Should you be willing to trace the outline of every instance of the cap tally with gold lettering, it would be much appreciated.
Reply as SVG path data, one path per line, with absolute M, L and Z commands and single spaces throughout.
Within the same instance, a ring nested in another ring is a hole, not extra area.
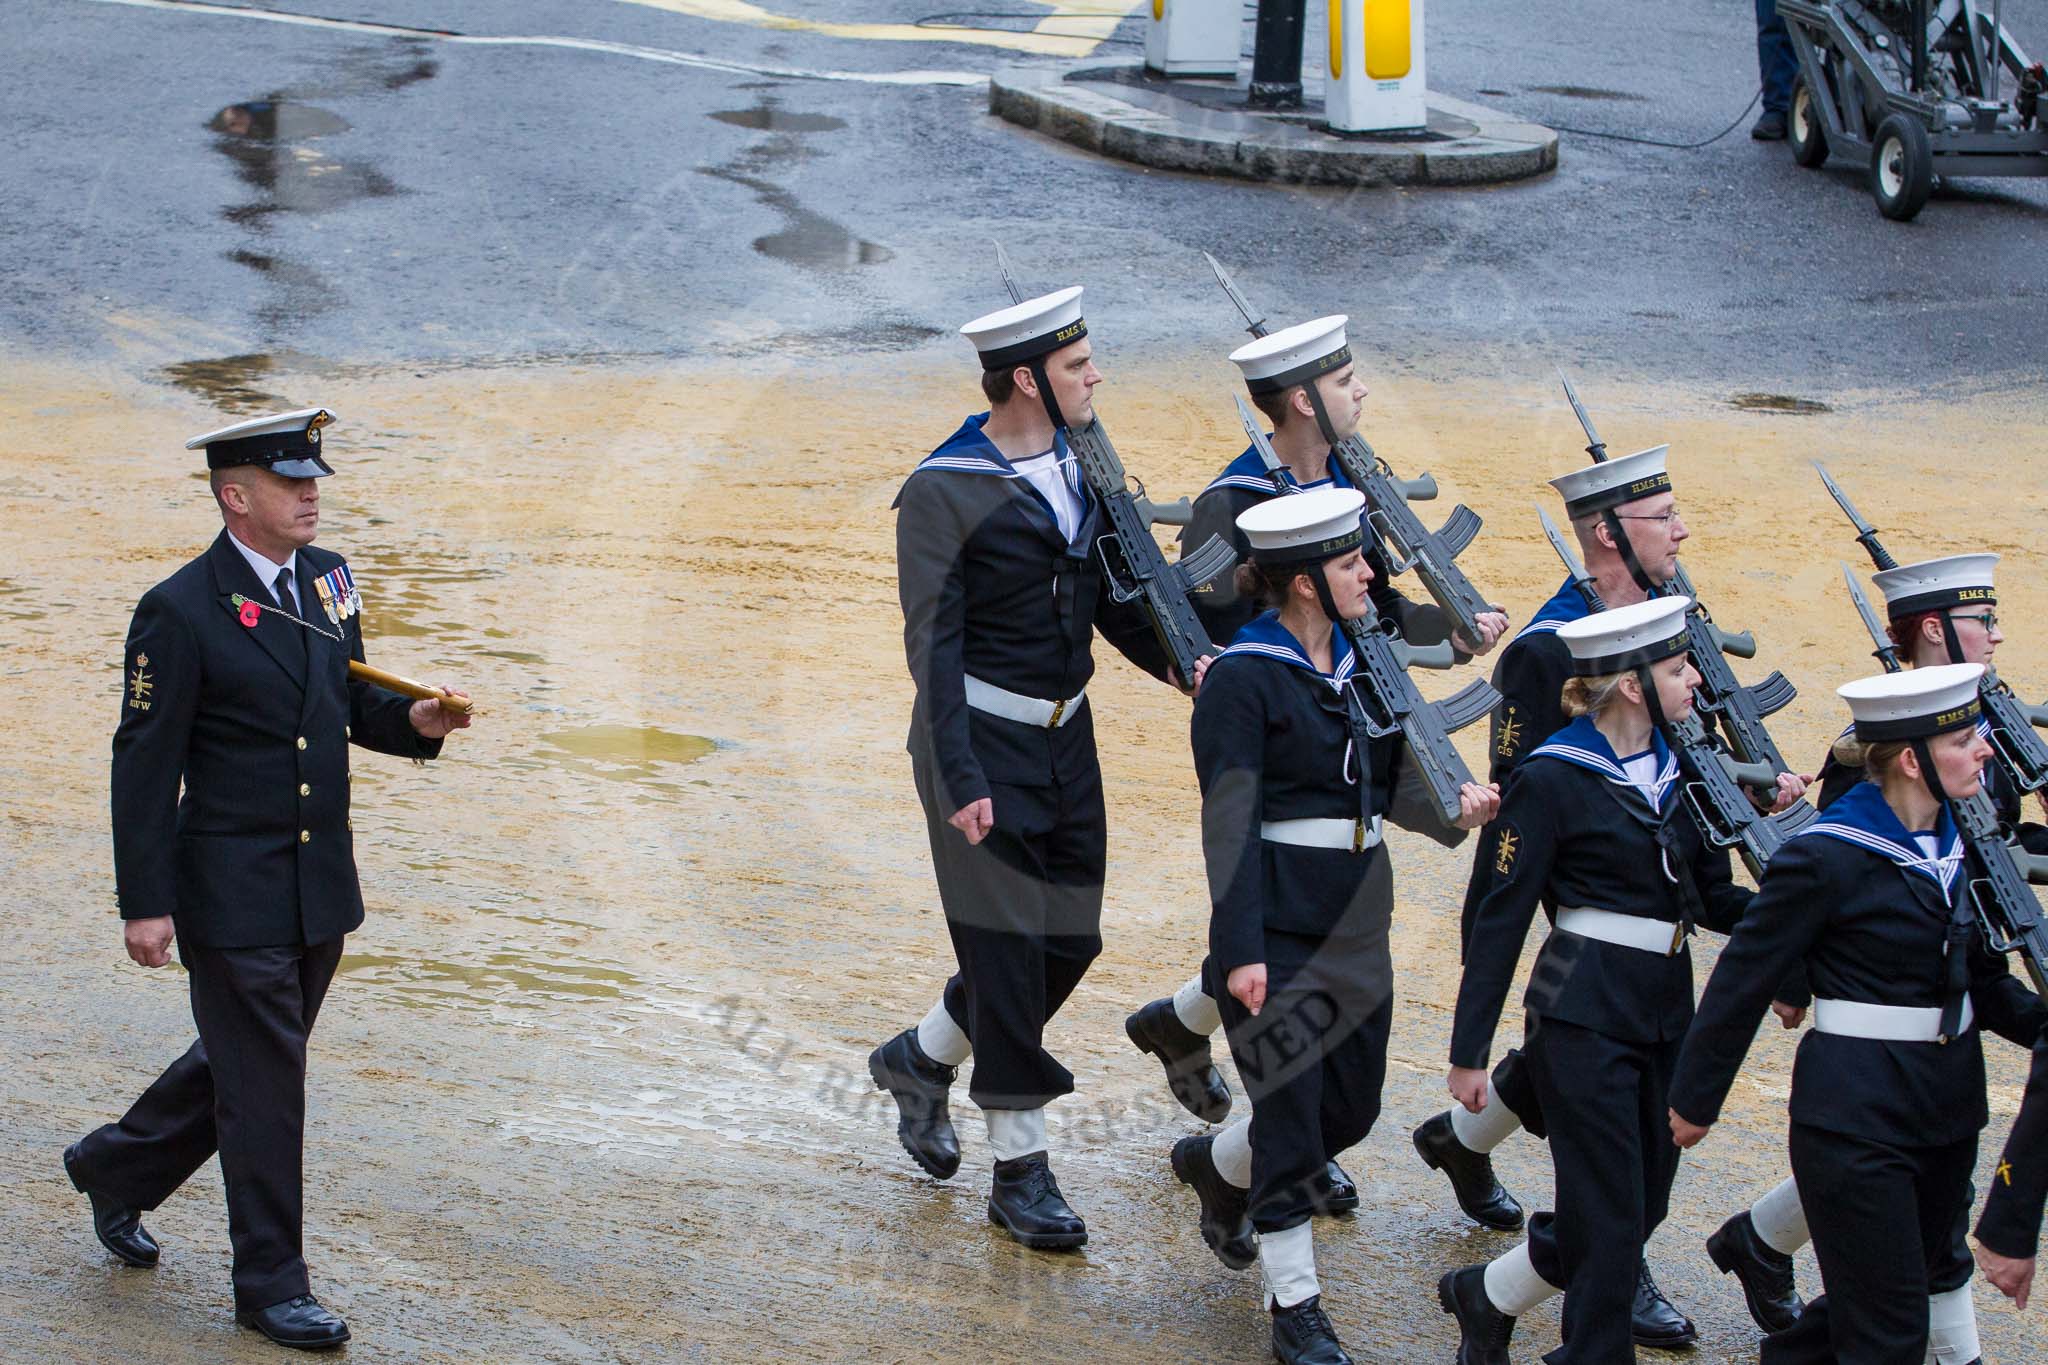
M 1564 500 L 1568 517 L 1576 518 L 1597 514 L 1618 506 L 1671 490 L 1671 481 L 1667 469 L 1668 445 L 1659 445 L 1631 455 L 1605 461 L 1549 481 Z
M 1249 391 L 1255 395 L 1280 392 L 1295 386 L 1307 384 L 1352 362 L 1345 331 L 1349 315 L 1331 315 L 1276 331 L 1236 349 L 1228 358 L 1240 368 Z
M 978 353 L 985 370 L 999 370 L 1027 364 L 1086 336 L 1087 328 L 1079 307 L 1083 288 L 1074 285 L 983 316 L 964 325 L 960 331 Z
M 1960 605 L 1996 604 L 1993 574 L 1999 557 L 1996 553 L 1974 553 L 1940 558 L 1881 571 L 1873 574 L 1873 582 L 1885 597 L 1888 616 L 1895 619 L 1927 611 L 1937 611 Z
M 322 408 L 310 408 L 243 421 L 193 438 L 184 445 L 187 450 L 206 448 L 208 469 L 222 469 L 253 465 L 265 466 L 280 476 L 295 478 L 320 477 L 334 474 L 332 468 L 320 457 L 321 428 L 334 422 L 333 414 Z
M 1558 626 L 1556 633 L 1570 651 L 1574 673 L 1579 676 L 1602 676 L 1626 671 L 1685 653 L 1690 648 L 1685 615 L 1693 600 L 1683 595 L 1654 598 L 1596 613 Z
M 1272 498 L 1248 508 L 1236 518 L 1236 524 L 1248 539 L 1251 558 L 1258 563 L 1274 567 L 1325 561 L 1359 547 L 1365 539 L 1361 517 L 1365 499 L 1356 489 L 1323 488 L 1292 495 Z
M 1980 663 L 1937 665 L 1859 679 L 1839 687 L 1836 693 L 1848 703 L 1854 719 L 1855 738 L 1866 743 L 1920 739 L 1976 724 L 1980 713 L 1979 688 L 1984 668 Z

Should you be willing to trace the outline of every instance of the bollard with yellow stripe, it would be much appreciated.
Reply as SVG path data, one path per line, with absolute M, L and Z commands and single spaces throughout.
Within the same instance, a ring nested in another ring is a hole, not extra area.
M 1355 133 L 1419 130 L 1427 125 L 1427 108 L 1423 32 L 1424 0 L 1328 0 L 1329 51 L 1325 104 L 1326 121 L 1334 132 Z
M 1242 0 L 1149 0 L 1146 28 L 1144 65 L 1151 71 L 1171 77 L 1209 76 L 1232 78 L 1238 71 L 1243 13 Z

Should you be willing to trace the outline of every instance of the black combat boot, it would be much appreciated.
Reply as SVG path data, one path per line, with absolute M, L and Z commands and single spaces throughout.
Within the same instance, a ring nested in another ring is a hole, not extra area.
M 1671 1303 L 1654 1281 L 1646 1257 L 1640 1262 L 1631 1315 L 1631 1335 L 1636 1344 L 1656 1348 L 1668 1348 L 1692 1344 L 1697 1339 L 1696 1325 Z
M 1411 1136 L 1416 1150 L 1428 1167 L 1440 1170 L 1449 1178 L 1457 1202 L 1467 1215 L 1488 1228 L 1509 1232 L 1524 1226 L 1524 1210 L 1496 1178 L 1489 1154 L 1475 1152 L 1460 1142 L 1453 1128 L 1448 1110 L 1424 1122 Z
M 1473 1266 L 1446 1274 L 1439 1282 L 1439 1300 L 1444 1311 L 1456 1317 L 1461 1336 L 1454 1365 L 1509 1365 L 1508 1346 L 1517 1319 L 1498 1310 L 1487 1296 L 1484 1283 L 1485 1266 Z
M 140 1221 L 140 1211 L 117 1200 L 94 1191 L 82 1183 L 74 1168 L 80 1144 L 75 1143 L 65 1149 L 62 1160 L 67 1174 L 76 1188 L 89 1198 L 95 1235 L 106 1249 L 125 1264 L 140 1268 L 154 1267 L 159 1258 L 159 1248 Z
M 1767 1245 L 1757 1233 L 1749 1210 L 1728 1219 L 1705 1243 L 1713 1264 L 1724 1273 L 1735 1274 L 1743 1290 L 1749 1313 L 1761 1331 L 1770 1334 L 1786 1330 L 1796 1322 L 1805 1307 L 1795 1288 L 1792 1258 Z
M 1272 1348 L 1275 1359 L 1285 1365 L 1353 1365 L 1352 1359 L 1344 1350 L 1329 1319 L 1320 1306 L 1320 1295 L 1315 1295 L 1292 1307 L 1281 1307 L 1276 1303 L 1272 1310 Z
M 1214 1134 L 1181 1138 L 1171 1151 L 1171 1164 L 1176 1178 L 1196 1192 L 1200 1205 L 1200 1229 L 1204 1242 L 1227 1267 L 1237 1271 L 1256 1263 L 1257 1251 L 1248 1211 L 1249 1191 L 1230 1184 L 1216 1169 L 1213 1158 Z
M 1065 1201 L 1050 1169 L 1047 1153 L 1039 1151 L 1012 1160 L 995 1162 L 988 1214 L 990 1221 L 1006 1228 L 1016 1241 L 1035 1249 L 1067 1249 L 1081 1246 L 1088 1240 L 1084 1221 Z
M 1140 1051 L 1154 1055 L 1163 1065 L 1170 1090 L 1181 1107 L 1205 1122 L 1220 1123 L 1232 1108 L 1231 1091 L 1214 1065 L 1209 1038 L 1191 1031 L 1175 1014 L 1172 998 L 1160 998 L 1126 1016 L 1126 1034 Z
M 958 1068 L 938 1063 L 925 1054 L 917 1042 L 915 1029 L 909 1029 L 875 1049 L 867 1062 L 876 1088 L 888 1091 L 899 1107 L 898 1138 L 907 1153 L 929 1174 L 944 1180 L 957 1172 L 961 1158 L 959 1142 L 948 1112 L 948 1092 Z
M 1354 1212 L 1360 1207 L 1361 1199 L 1355 1182 L 1335 1160 L 1330 1159 L 1325 1168 L 1315 1179 L 1315 1187 L 1311 1192 L 1311 1202 L 1315 1213 L 1324 1216 Z

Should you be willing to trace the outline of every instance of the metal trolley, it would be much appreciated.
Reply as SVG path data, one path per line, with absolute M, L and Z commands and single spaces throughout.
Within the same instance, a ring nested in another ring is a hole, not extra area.
M 2022 52 L 2003 27 L 1997 0 L 1896 0 L 1779 0 L 1776 11 L 1784 20 L 1799 62 L 1788 119 L 1788 137 L 1795 160 L 1804 167 L 1819 168 L 1832 153 L 1866 160 L 1875 203 L 1886 217 L 1901 221 L 1915 217 L 1930 196 L 1936 176 L 2048 176 L 2048 129 L 2041 125 L 2042 67 Z

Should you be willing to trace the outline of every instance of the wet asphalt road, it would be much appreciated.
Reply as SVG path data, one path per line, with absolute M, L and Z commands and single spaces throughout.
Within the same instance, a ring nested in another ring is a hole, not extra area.
M 13 190 L 0 225 L 0 345 L 88 357 L 118 347 L 129 364 L 189 380 L 222 356 L 302 356 L 347 366 L 568 356 L 798 355 L 918 346 L 1000 299 L 986 243 L 1002 237 L 1029 278 L 1087 283 L 1098 337 L 1149 352 L 1228 346 L 1233 323 L 1195 252 L 1215 250 L 1272 314 L 1342 309 L 1365 318 L 1382 367 L 1439 375 L 1543 376 L 1553 363 L 1637 378 L 1821 397 L 1857 390 L 1910 394 L 1932 384 L 2029 388 L 2038 382 L 2047 276 L 2048 186 L 2006 179 L 1952 185 L 1910 226 L 1880 220 L 1856 170 L 1799 171 L 1784 148 L 1734 134 L 1703 150 L 1669 150 L 1566 134 L 1558 173 L 1484 191 L 1302 190 L 1206 181 L 1098 160 L 992 120 L 978 86 L 792 77 L 791 71 L 980 73 L 1030 57 L 972 43 L 875 41 L 705 18 L 648 3 L 462 5 L 450 0 L 325 0 L 308 11 L 389 26 L 599 40 L 785 73 L 774 77 L 560 46 L 490 45 L 94 0 L 15 0 L 0 61 L 0 172 Z M 1728 125 L 1756 87 L 1747 0 L 1649 6 L 1630 0 L 1516 6 L 1437 0 L 1430 7 L 1431 73 L 1438 89 L 1559 125 L 1692 142 Z M 831 0 L 798 8 L 811 19 L 906 23 L 932 11 L 933 0 Z M 2048 2 L 2010 0 L 2007 21 L 2033 48 L 2048 48 Z M 1138 23 L 1127 18 L 1100 56 L 1134 55 Z M 726 0 L 665 0 L 685 10 L 740 9 Z

